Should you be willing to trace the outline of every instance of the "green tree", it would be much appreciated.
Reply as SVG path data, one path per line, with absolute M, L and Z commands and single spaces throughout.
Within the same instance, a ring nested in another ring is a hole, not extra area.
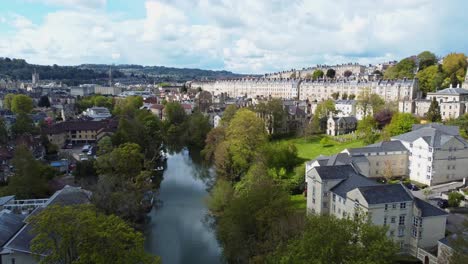
M 417 57 L 419 61 L 419 69 L 420 71 L 430 66 L 437 64 L 437 58 L 435 54 L 429 51 L 424 51 L 417 55 Z
M 328 69 L 326 73 L 326 77 L 333 79 L 335 77 L 336 71 L 333 69 Z
M 348 95 L 346 92 L 342 94 L 342 100 L 347 100 L 348 99 Z
M 18 145 L 15 151 L 12 163 L 15 169 L 13 176 L 9 178 L 9 182 L 6 188 L 6 192 L 9 194 L 15 195 L 17 199 L 23 199 L 44 198 L 49 194 L 49 190 L 47 184 L 51 177 L 47 168 L 34 158 L 32 154 L 27 147 L 23 145 Z
M 442 68 L 445 74 L 446 78 L 444 82 L 445 86 L 451 85 L 456 86 L 460 83 L 462 83 L 465 77 L 468 64 L 465 54 L 461 53 L 452 53 L 443 58 Z
M 49 99 L 50 98 L 46 95 L 42 96 L 41 96 L 39 100 L 38 105 L 40 107 L 45 107 L 47 108 L 51 106 Z
M 434 96 L 433 99 L 431 102 L 430 106 L 426 115 L 427 120 L 431 122 L 440 122 L 442 118 L 441 116 L 439 104 Z
M 325 73 L 321 70 L 315 70 L 312 75 L 312 79 L 316 80 L 317 79 L 323 78 L 324 74 Z
M 17 114 L 29 114 L 32 110 L 34 106 L 33 107 L 33 102 L 31 98 L 29 96 L 21 94 L 18 94 L 13 97 L 11 104 L 11 111 Z
M 335 104 L 333 100 L 329 99 L 322 102 L 318 103 L 313 116 L 307 128 L 306 134 L 310 135 L 313 134 L 320 134 L 324 132 L 326 128 L 326 119 L 330 112 L 335 113 L 336 111 Z
M 362 119 L 362 120 L 358 121 L 357 132 L 360 138 L 364 140 L 365 144 L 371 144 L 376 142 L 378 138 L 378 134 L 376 133 L 377 127 L 377 123 L 373 117 L 371 116 L 367 116 Z
M 31 134 L 35 132 L 35 128 L 32 120 L 28 115 L 24 113 L 21 113 L 16 116 L 16 121 L 12 126 L 12 131 L 15 136 L 23 135 L 24 134 Z
M 418 78 L 420 90 L 425 94 L 429 92 L 434 92 L 439 88 L 440 88 L 442 84 L 444 79 L 444 75 L 442 71 L 442 67 L 438 65 L 433 65 L 425 68 L 417 73 L 416 77 Z
M 385 131 L 387 132 L 389 136 L 394 136 L 406 133 L 411 131 L 412 129 L 413 124 L 417 124 L 418 120 L 411 114 L 407 113 L 395 113 L 392 118 L 390 124 L 385 127 Z
M 228 206 L 234 195 L 234 189 L 231 182 L 227 181 L 223 179 L 218 179 L 212 190 L 210 191 L 210 195 L 207 201 L 208 208 L 210 209 L 210 213 L 216 216 L 221 215 Z
M 143 98 L 140 96 L 129 96 L 125 98 L 117 100 L 114 107 L 114 114 L 117 115 L 126 116 L 130 116 L 134 114 L 136 110 L 138 110 L 143 104 Z
M 222 116 L 221 123 L 222 125 L 226 125 L 226 127 L 229 123 L 234 117 L 238 109 L 237 109 L 236 105 L 228 105 L 224 111 Z
M 355 94 L 351 94 L 348 96 L 349 100 L 353 100 L 357 97 L 356 96 Z
M 254 111 L 258 113 L 259 115 L 264 121 L 269 134 L 275 136 L 282 134 L 285 132 L 287 117 L 288 114 L 286 110 L 283 106 L 283 104 L 281 100 L 277 98 L 274 98 L 265 103 L 266 102 L 261 102 L 255 106 Z
M 53 205 L 47 207 L 39 213 L 31 217 L 30 221 L 32 228 L 32 233 L 36 235 L 31 242 L 31 248 L 33 252 L 42 257 L 38 257 L 39 263 L 65 263 L 69 264 L 76 263 L 143 263 L 159 263 L 159 258 L 146 253 L 144 249 L 144 238 L 142 234 L 132 229 L 129 225 L 119 218 L 113 215 L 108 216 L 96 211 L 93 206 L 87 205 L 61 206 Z
M 390 67 L 385 71 L 384 76 L 385 79 L 394 79 L 409 78 L 413 78 L 416 67 L 416 64 L 413 58 L 405 58 L 399 62 L 395 65 Z
M 164 109 L 166 118 L 163 123 L 170 124 L 179 125 L 185 122 L 187 116 L 181 104 L 177 102 L 168 102 L 165 107 Z
M 9 137 L 9 133 L 4 119 L 1 116 L 0 118 L 0 145 L 5 146 L 8 142 Z
M 15 97 L 15 94 L 6 94 L 3 101 L 3 108 L 10 110 L 11 110 L 13 98 Z
M 344 73 L 344 77 L 348 78 L 352 75 L 353 75 L 352 71 L 348 70 L 347 69 Z
M 398 251 L 396 246 L 386 234 L 387 228 L 373 225 L 360 220 L 340 219 L 330 216 L 318 216 L 308 216 L 305 227 L 301 234 L 287 242 L 286 246 L 280 245 L 276 251 L 270 255 L 268 263 L 295 263 L 299 264 L 306 263 L 352 263 L 356 264 L 361 263 L 377 264 L 394 263 Z
M 218 171 L 222 175 L 228 176 L 232 179 L 237 179 L 245 174 L 254 158 L 258 152 L 260 146 L 261 146 L 267 142 L 267 137 L 265 127 L 263 121 L 257 117 L 255 113 L 246 109 L 240 109 L 234 116 L 226 130 L 226 137 L 225 144 L 218 145 L 215 155 L 215 161 L 217 164 L 226 163 L 223 167 L 230 168 L 230 171 L 226 171 L 219 167 L 217 167 Z
M 339 92 L 335 92 L 331 94 L 331 96 L 334 100 L 338 100 L 339 98 L 339 94 L 340 96 Z
M 378 95 L 373 93 L 371 93 L 369 89 L 365 89 L 359 94 L 357 102 L 358 107 L 363 111 L 363 116 L 365 116 L 370 115 L 370 114 L 379 112 L 383 107 L 385 105 L 385 101 Z
M 201 153 L 205 158 L 208 161 L 212 161 L 214 158 L 215 151 L 217 147 L 220 143 L 224 141 L 225 137 L 225 128 L 221 126 L 218 126 L 218 127 L 211 129 L 209 133 L 207 134 L 205 142 L 205 146 Z
M 187 122 L 187 126 L 186 133 L 185 137 L 186 145 L 197 148 L 201 149 L 205 146 L 205 142 L 207 135 L 211 129 L 211 125 L 210 125 L 208 117 L 204 116 L 201 112 L 197 111 L 189 116 Z
M 448 198 L 448 203 L 450 207 L 458 207 L 463 199 L 464 199 L 464 195 L 458 192 L 455 192 L 453 191 L 449 193 Z
M 112 152 L 113 149 L 112 140 L 109 136 L 105 136 L 98 142 L 98 146 L 97 144 L 98 149 L 97 154 L 100 155 L 101 155 Z

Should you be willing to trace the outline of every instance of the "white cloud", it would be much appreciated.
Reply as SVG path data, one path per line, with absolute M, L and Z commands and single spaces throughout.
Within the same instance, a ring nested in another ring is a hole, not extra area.
M 65 9 L 47 14 L 41 24 L 34 25 L 24 17 L 16 16 L 16 20 L 6 21 L 15 25 L 16 33 L 12 36 L 0 36 L 0 53 L 25 58 L 35 63 L 73 64 L 94 62 L 105 63 L 131 63 L 185 67 L 222 68 L 239 72 L 262 72 L 304 67 L 319 63 L 340 63 L 352 61 L 371 63 L 400 58 L 428 49 L 442 55 L 457 47 L 468 47 L 468 40 L 461 34 L 450 34 L 446 32 L 462 32 L 467 21 L 450 21 L 452 12 L 468 7 L 465 1 L 450 4 L 426 0 L 387 0 L 376 3 L 370 0 L 347 1 L 343 0 L 332 1 L 326 0 L 309 1 L 301 0 L 235 0 L 198 0 L 194 1 L 172 0 L 146 1 L 144 6 L 146 10 L 145 16 L 138 19 L 126 19 L 98 8 L 105 6 L 106 0 L 41 0 L 50 4 L 63 5 Z M 86 10 L 71 8 L 73 6 L 86 7 Z M 452 50 L 462 52 L 468 50 Z

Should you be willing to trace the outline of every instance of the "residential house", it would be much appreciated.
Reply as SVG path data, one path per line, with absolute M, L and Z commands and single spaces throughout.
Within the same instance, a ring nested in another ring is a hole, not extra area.
M 331 136 L 334 136 L 346 134 L 353 132 L 357 129 L 357 121 L 356 117 L 351 116 L 347 117 L 333 117 L 331 114 L 327 121 L 327 134 Z

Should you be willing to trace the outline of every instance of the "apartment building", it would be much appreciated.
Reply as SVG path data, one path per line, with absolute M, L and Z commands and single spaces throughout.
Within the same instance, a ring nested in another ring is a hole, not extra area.
M 410 179 L 430 186 L 453 181 L 460 180 L 468 176 L 467 168 L 468 156 L 468 142 L 459 135 L 459 128 L 456 126 L 447 126 L 435 123 L 424 125 L 413 125 L 412 131 L 392 138 L 392 140 L 397 140 L 401 142 L 408 151 L 408 174 Z
M 381 184 L 358 173 L 352 165 L 342 165 L 312 167 L 306 174 L 307 190 L 307 209 L 309 213 L 333 215 L 338 218 L 352 218 L 366 216 L 373 224 L 388 227 L 387 235 L 397 243 L 402 251 L 416 256 L 419 248 L 429 248 L 437 246 L 440 239 L 444 238 L 447 216 L 446 212 L 428 203 L 413 196 L 409 190 L 401 184 Z

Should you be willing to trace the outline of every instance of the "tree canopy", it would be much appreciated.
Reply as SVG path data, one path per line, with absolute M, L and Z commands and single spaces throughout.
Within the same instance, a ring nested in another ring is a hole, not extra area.
M 422 70 L 437 63 L 437 58 L 435 54 L 429 51 L 423 51 L 417 55 L 417 57 L 419 61 L 419 70 Z
M 87 205 L 61 206 L 51 205 L 29 219 L 32 226 L 32 233 L 36 235 L 31 242 L 31 248 L 34 253 L 45 256 L 39 258 L 39 263 L 65 263 L 69 264 L 76 263 L 122 263 L 141 263 L 154 264 L 159 263 L 159 258 L 146 253 L 144 249 L 144 239 L 142 234 L 134 230 L 126 223 L 116 216 L 112 215 L 108 216 L 96 211 L 94 207 Z
M 384 76 L 385 79 L 396 79 L 409 78 L 413 78 L 416 67 L 416 64 L 414 58 L 409 57 L 411 58 L 406 58 L 402 60 L 395 65 L 390 67 L 385 71 Z
M 385 130 L 387 131 L 390 136 L 394 136 L 406 133 L 411 131 L 412 129 L 413 124 L 417 124 L 418 120 L 411 114 L 407 113 L 395 113 L 392 118 L 390 124 L 386 126 Z
M 433 99 L 431 102 L 430 106 L 426 115 L 427 120 L 431 122 L 440 122 L 442 119 L 439 104 L 434 96 Z
M 32 98 L 26 95 L 20 94 L 14 96 L 11 102 L 11 111 L 17 114 L 29 114 L 32 110 L 34 106 L 33 103 Z
M 315 70 L 312 75 L 312 79 L 316 80 L 317 79 L 323 78 L 324 74 L 324 72 L 323 71 L 318 69 L 319 70 Z

